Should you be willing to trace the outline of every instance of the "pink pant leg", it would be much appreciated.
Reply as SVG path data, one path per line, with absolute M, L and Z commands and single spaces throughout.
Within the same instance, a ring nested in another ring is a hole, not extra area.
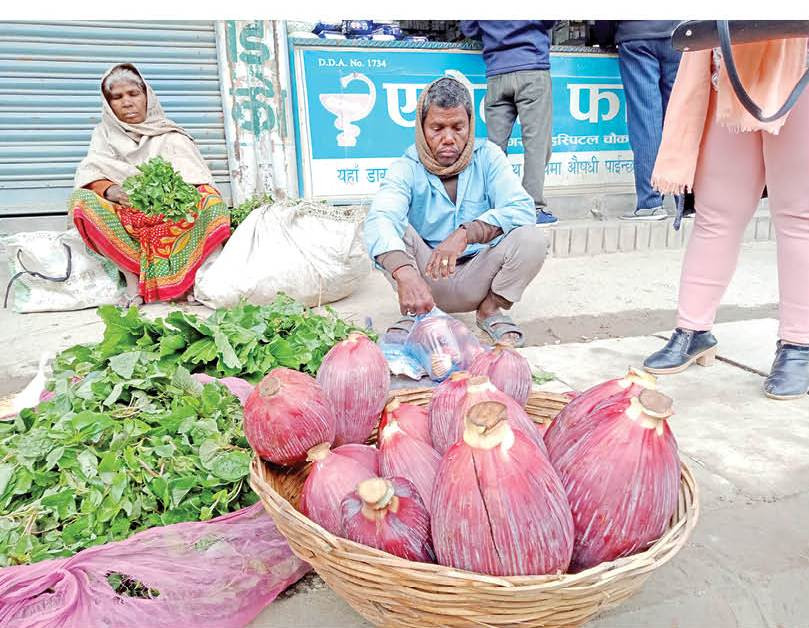
M 809 344 L 809 91 L 805 91 L 778 135 L 763 134 L 763 145 L 770 210 L 772 214 L 777 240 L 779 287 L 780 339 L 794 343 Z
M 706 129 L 694 183 L 696 213 L 694 226 L 685 254 L 681 276 L 678 308 L 677 327 L 699 331 L 711 329 L 722 297 L 736 269 L 741 241 L 746 227 L 757 207 L 764 185 L 764 170 L 761 133 L 733 133 L 714 122 Z M 714 116 L 712 106 L 709 115 Z

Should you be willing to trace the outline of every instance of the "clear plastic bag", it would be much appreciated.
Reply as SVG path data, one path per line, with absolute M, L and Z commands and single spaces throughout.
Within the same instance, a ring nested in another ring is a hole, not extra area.
M 441 382 L 455 371 L 466 369 L 474 358 L 483 350 L 479 342 L 467 327 L 460 321 L 435 308 L 431 313 L 417 318 L 404 344 L 405 351 L 419 363 L 433 381 Z

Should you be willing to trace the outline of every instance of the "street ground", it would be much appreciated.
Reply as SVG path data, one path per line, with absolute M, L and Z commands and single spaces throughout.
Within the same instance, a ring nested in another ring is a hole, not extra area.
M 627 253 L 605 254 L 591 257 L 549 258 L 539 275 L 526 291 L 523 301 L 515 305 L 510 314 L 526 331 L 526 347 L 648 334 L 673 327 L 682 253 L 682 249 L 662 249 Z M 103 326 L 93 310 L 69 312 L 17 315 L 7 310 L 0 310 L 0 396 L 18 390 L 34 372 L 42 351 L 57 352 L 76 343 L 100 341 Z M 738 270 L 728 290 L 717 320 L 723 322 L 778 316 L 775 242 L 755 242 L 743 245 Z M 363 324 L 369 316 L 376 330 L 383 330 L 400 316 L 394 291 L 379 272 L 374 272 L 352 296 L 331 305 L 339 314 Z M 156 304 L 146 306 L 144 310 L 148 315 L 159 316 L 176 307 L 202 313 L 208 308 L 183 303 L 178 305 Z M 460 314 L 459 318 L 476 331 L 474 314 Z M 0 263 L 0 285 L 5 286 L 7 279 L 7 265 Z
M 809 398 L 787 403 L 765 399 L 761 387 L 773 356 L 777 334 L 777 287 L 774 242 L 744 244 L 736 277 L 728 290 L 715 332 L 719 340 L 719 361 L 710 369 L 695 366 L 678 375 L 661 378 L 661 389 L 674 398 L 676 414 L 670 421 L 684 455 L 699 481 L 701 517 L 693 536 L 677 557 L 650 577 L 640 594 L 589 624 L 599 628 L 671 627 L 688 628 L 809 627 Z M 682 250 L 654 250 L 550 260 L 511 315 L 526 329 L 528 347 L 522 351 L 536 368 L 555 374 L 555 380 L 546 385 L 554 389 L 580 389 L 619 375 L 661 346 L 673 323 Z M 98 341 L 103 328 L 92 310 L 79 312 L 20 316 L 2 310 L 0 318 L 0 397 L 21 388 L 34 372 L 41 350 L 58 351 L 77 342 Z M 253 623 L 262 627 L 356 627 L 369 625 L 312 574 L 272 603 Z M 383 277 L 375 272 L 354 295 L 333 305 L 339 314 L 363 322 L 370 316 L 376 329 L 382 330 L 399 316 L 394 294 Z M 148 306 L 145 311 L 156 316 L 175 306 Z M 474 315 L 461 315 L 461 319 L 474 328 Z M 182 307 L 202 312 L 199 305 Z

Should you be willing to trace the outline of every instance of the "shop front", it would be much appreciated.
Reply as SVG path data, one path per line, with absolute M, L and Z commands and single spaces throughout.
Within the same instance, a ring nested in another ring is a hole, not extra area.
M 485 138 L 485 69 L 479 46 L 468 42 L 456 43 L 413 41 L 333 40 L 290 37 L 289 48 L 292 80 L 299 192 L 304 197 L 339 203 L 367 202 L 380 185 L 391 162 L 400 156 L 413 141 L 417 98 L 424 86 L 440 76 L 452 76 L 465 83 L 474 96 L 475 137 Z M 616 56 L 590 48 L 554 47 L 551 52 L 551 72 L 553 92 L 553 154 L 546 168 L 546 187 L 550 193 L 630 193 L 633 188 L 633 161 L 627 135 L 625 101 Z M 517 122 L 508 148 L 509 159 L 516 173 L 522 175 L 523 155 L 521 129 Z

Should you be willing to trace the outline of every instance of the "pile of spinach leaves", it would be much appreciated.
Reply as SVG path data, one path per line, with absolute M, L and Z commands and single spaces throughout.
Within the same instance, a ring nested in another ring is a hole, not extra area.
M 130 176 L 121 184 L 128 197 L 132 206 L 149 215 L 163 215 L 165 221 L 178 222 L 182 220 L 193 222 L 193 215 L 201 197 L 197 189 L 192 185 L 184 181 L 181 176 L 168 161 L 159 156 L 137 166 L 138 174 Z
M 182 366 L 167 372 L 152 353 L 133 351 L 112 357 L 103 369 L 91 371 L 78 381 L 69 370 L 54 377 L 54 397 L 34 410 L 24 410 L 14 422 L 0 424 L 0 567 L 71 555 L 92 545 L 123 539 L 142 529 L 185 521 L 205 520 L 249 505 L 257 500 L 246 483 L 252 453 L 242 431 L 240 402 L 224 388 L 215 384 L 199 385 Z

